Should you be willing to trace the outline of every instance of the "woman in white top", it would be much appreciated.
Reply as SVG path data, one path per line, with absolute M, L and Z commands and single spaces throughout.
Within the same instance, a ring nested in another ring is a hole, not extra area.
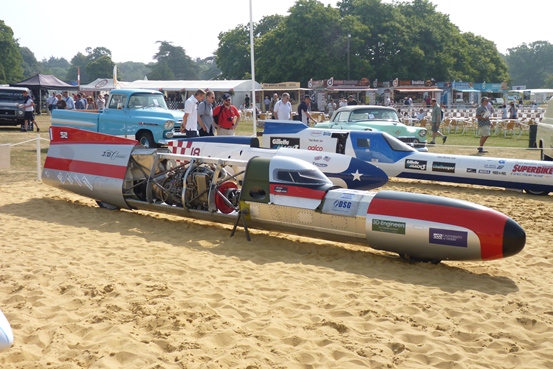
M 289 101 L 290 97 L 288 93 L 283 93 L 281 99 L 275 105 L 274 109 L 275 115 L 275 119 L 282 120 L 292 120 L 291 116 L 292 108 L 291 104 Z

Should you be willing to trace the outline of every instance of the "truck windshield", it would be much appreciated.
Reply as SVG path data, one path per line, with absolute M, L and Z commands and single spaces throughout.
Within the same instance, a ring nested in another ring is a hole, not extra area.
M 16 91 L 0 90 L 0 100 L 5 101 L 23 101 L 23 96 L 22 91 Z
M 135 93 L 130 97 L 129 104 L 129 109 L 138 109 L 152 107 L 159 108 L 168 109 L 164 98 L 162 94 L 142 93 Z

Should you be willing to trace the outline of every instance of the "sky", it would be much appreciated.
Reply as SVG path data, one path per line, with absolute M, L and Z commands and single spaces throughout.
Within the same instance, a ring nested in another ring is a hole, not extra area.
M 112 52 L 112 60 L 117 63 L 129 61 L 150 63 L 160 46 L 155 41 L 169 41 L 174 46 L 182 46 L 187 55 L 194 59 L 212 56 L 218 45 L 218 34 L 250 22 L 250 0 L 212 0 L 207 2 L 187 0 L 175 1 L 171 0 L 143 1 L 120 1 L 54 3 L 42 0 L 26 0 L 24 7 L 21 2 L 4 0 L 0 10 L 0 19 L 13 30 L 14 36 L 21 46 L 28 47 L 39 61 L 53 56 L 70 60 L 79 52 L 87 55 L 85 48 L 106 47 Z M 507 49 L 540 40 L 547 41 L 553 44 L 553 33 L 547 27 L 552 17 L 548 11 L 551 0 L 535 0 L 530 3 L 520 3 L 513 0 L 497 1 L 467 0 L 462 1 L 446 0 L 431 0 L 438 12 L 448 14 L 452 23 L 458 26 L 461 32 L 471 32 L 495 42 L 499 52 L 506 53 Z M 263 16 L 275 14 L 287 15 L 290 7 L 294 5 L 295 0 L 251 0 L 253 22 L 259 21 Z M 319 0 L 326 5 L 336 6 L 337 0 Z M 306 37 L 315 35 L 317 30 L 306 30 Z

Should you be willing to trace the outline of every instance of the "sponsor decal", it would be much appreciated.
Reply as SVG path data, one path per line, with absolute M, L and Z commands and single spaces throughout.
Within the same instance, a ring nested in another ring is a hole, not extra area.
M 288 193 L 288 187 L 280 186 L 275 186 L 274 189 L 275 193 L 281 194 L 285 194 Z
M 489 174 L 492 172 L 489 170 L 478 170 L 478 173 L 481 174 Z
M 321 160 L 323 158 L 322 155 L 318 155 L 320 156 L 316 156 L 315 155 L 314 160 Z
M 423 170 L 425 171 L 427 167 L 427 161 L 423 160 L 407 159 L 406 159 L 405 163 L 405 167 L 406 169 Z
M 318 145 L 311 145 L 307 147 L 307 150 L 314 151 L 323 151 L 323 147 Z
M 342 193 L 340 197 L 341 199 L 345 199 L 349 200 L 353 199 L 355 195 L 351 193 Z
M 441 162 L 433 162 L 432 165 L 432 171 L 439 172 L 455 173 L 455 163 Z
M 448 156 L 444 156 L 438 155 L 437 158 L 441 159 L 456 160 L 456 158 L 454 157 Z
M 504 168 L 504 165 L 487 164 L 486 165 L 485 163 L 484 168 L 495 169 L 500 169 Z
M 127 157 L 127 155 L 121 154 L 117 151 L 107 150 L 103 152 L 101 156 L 104 157 L 106 157 L 112 160 L 112 161 L 118 159 L 126 159 Z
M 499 164 L 504 164 L 507 162 L 504 160 L 499 160 Z
M 328 163 L 331 159 L 331 157 L 327 156 L 324 156 L 323 160 L 327 161 Z
M 65 131 L 60 131 L 60 138 L 63 139 L 68 139 L 68 133 Z
M 300 147 L 300 139 L 298 138 L 285 138 L 271 137 L 270 140 L 271 144 L 271 148 L 275 149 L 283 147 L 284 148 L 290 148 L 299 149 Z
M 320 143 L 325 142 L 321 139 L 315 139 L 309 138 L 308 141 L 311 142 Z
M 379 219 L 372 219 L 372 231 L 399 234 L 405 235 L 406 223 Z
M 329 132 L 323 132 L 323 136 L 329 136 L 332 134 Z
M 310 134 L 312 136 L 317 137 L 322 135 L 322 131 L 311 131 Z
M 335 200 L 333 204 L 334 209 L 335 208 L 344 209 L 351 209 L 352 205 L 352 203 L 351 201 Z
M 502 171 L 492 171 L 492 174 L 497 175 L 505 175 L 506 177 L 506 172 Z
M 313 162 L 313 165 L 317 167 L 324 168 L 328 167 L 328 164 L 324 163 Z
M 460 247 L 468 247 L 468 233 L 464 231 L 458 231 L 436 228 L 429 228 L 429 243 Z
M 512 173 L 518 175 L 518 173 L 523 174 L 521 175 L 530 174 L 538 174 L 553 175 L 553 166 L 537 165 L 523 165 L 515 164 L 513 168 Z
M 477 169 L 475 168 L 467 168 L 466 171 L 468 173 L 477 173 Z

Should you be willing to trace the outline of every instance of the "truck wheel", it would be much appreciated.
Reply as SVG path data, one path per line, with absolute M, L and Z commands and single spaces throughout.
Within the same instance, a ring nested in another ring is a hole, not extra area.
M 143 132 L 138 135 L 138 139 L 139 143 L 147 148 L 155 148 L 158 146 L 154 140 L 152 135 L 151 132 Z

